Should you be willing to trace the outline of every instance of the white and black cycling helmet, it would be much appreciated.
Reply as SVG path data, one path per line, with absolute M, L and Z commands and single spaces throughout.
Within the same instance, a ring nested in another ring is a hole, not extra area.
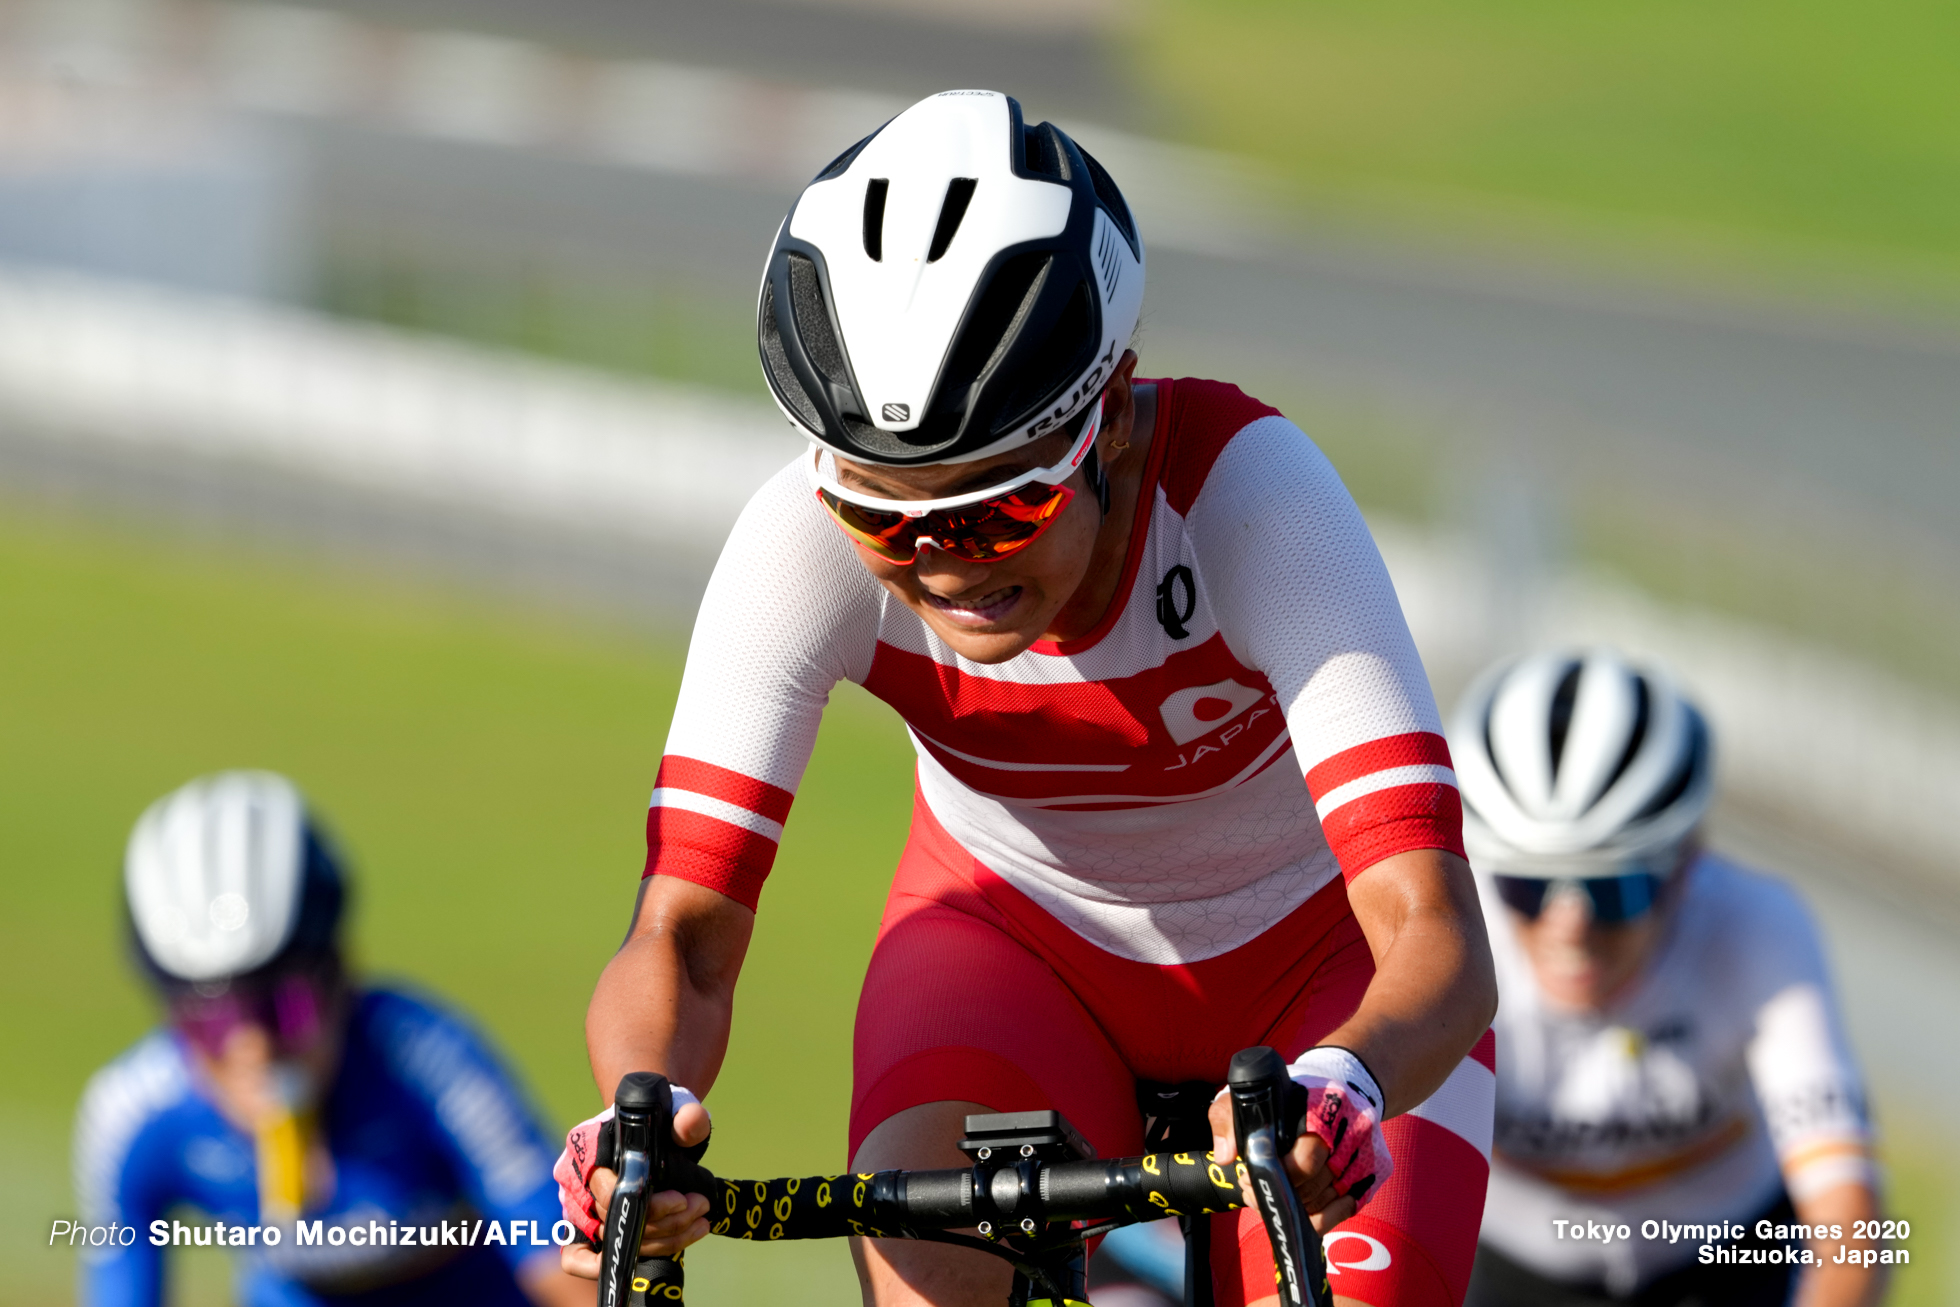
M 953 89 L 917 103 L 836 159 L 805 189 L 779 230 L 758 297 L 759 345 L 763 369 L 778 406 L 810 439 L 849 459 L 892 465 L 956 463 L 989 457 L 1059 429 L 1101 392 L 1136 330 L 1144 291 L 1144 253 L 1131 212 L 1109 174 L 1068 136 L 1049 123 L 1027 126 L 1015 99 L 993 91 Z
M 1464 807 L 1465 845 L 1478 869 L 1515 877 L 1601 874 L 1633 863 L 1664 867 L 1701 823 L 1712 793 L 1711 741 L 1703 716 L 1664 673 L 1631 666 L 1611 649 L 1538 654 L 1500 665 L 1481 676 L 1461 700 L 1451 728 L 1450 745 Z
M 286 966 L 320 965 L 332 956 L 344 900 L 343 880 L 337 861 L 313 824 L 298 790 L 282 776 L 262 771 L 231 771 L 199 778 L 157 801 L 139 818 L 128 843 L 124 866 L 126 897 L 139 961 L 165 989 L 201 986 Z

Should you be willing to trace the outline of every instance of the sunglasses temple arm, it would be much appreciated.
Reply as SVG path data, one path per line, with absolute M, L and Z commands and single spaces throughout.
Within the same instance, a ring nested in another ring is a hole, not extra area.
M 1096 494 L 1102 517 L 1107 518 L 1110 505 L 1110 486 L 1108 477 L 1101 466 L 1097 450 L 1092 440 L 1086 451 L 1082 466 L 1085 478 Z

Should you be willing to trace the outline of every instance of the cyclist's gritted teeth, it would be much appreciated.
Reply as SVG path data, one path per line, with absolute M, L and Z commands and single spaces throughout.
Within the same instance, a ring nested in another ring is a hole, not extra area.
M 943 597 L 928 591 L 923 595 L 927 604 L 959 624 L 977 626 L 989 625 L 1000 620 L 1015 606 L 1022 594 L 1022 586 L 1012 585 L 995 590 L 972 599 L 959 599 Z

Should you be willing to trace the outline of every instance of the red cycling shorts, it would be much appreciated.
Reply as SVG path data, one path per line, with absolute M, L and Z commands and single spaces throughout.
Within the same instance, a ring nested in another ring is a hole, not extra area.
M 1143 1123 L 1135 1099 L 1135 1080 L 1222 1082 L 1230 1057 L 1241 1048 L 1268 1043 L 1290 1060 L 1352 1015 L 1374 973 L 1373 959 L 1338 879 L 1252 941 L 1225 954 L 1191 964 L 1157 965 L 1123 959 L 1084 940 L 972 857 L 917 799 L 909 842 L 898 867 L 856 1016 L 850 1146 L 853 1158 L 870 1130 L 901 1110 L 937 1101 L 974 1101 L 997 1111 L 1057 1109 L 1103 1157 L 1135 1154 L 1143 1149 Z M 1335 1293 L 1381 1307 L 1461 1303 L 1472 1266 L 1487 1176 L 1495 1048 L 1488 1033 L 1456 1076 L 1422 1109 L 1390 1120 L 1383 1129 L 1395 1163 L 1391 1179 L 1362 1213 L 1329 1234 L 1325 1240 Z M 1274 1293 L 1275 1271 L 1263 1226 L 1253 1213 L 1215 1216 L 1213 1274 L 1219 1307 L 1235 1307 Z M 1422 1114 L 1452 1092 L 1456 1101 Z

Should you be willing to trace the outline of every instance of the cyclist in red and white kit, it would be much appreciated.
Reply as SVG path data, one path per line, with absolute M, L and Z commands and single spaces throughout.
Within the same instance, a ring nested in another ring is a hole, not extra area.
M 1321 451 L 1277 411 L 1215 380 L 1138 380 L 1129 346 L 1142 304 L 1145 259 L 1134 221 L 1109 174 L 1052 124 L 1026 125 L 1014 100 L 990 91 L 951 91 L 919 103 L 838 159 L 807 188 L 780 230 L 760 294 L 760 355 L 777 402 L 814 447 L 757 493 L 734 528 L 702 604 L 648 819 L 648 858 L 631 934 L 600 980 L 587 1021 L 597 1082 L 646 1068 L 705 1094 L 718 1074 L 753 916 L 832 686 L 853 680 L 898 710 L 918 749 L 916 810 L 858 1006 L 849 1144 L 853 1169 L 964 1165 L 955 1145 L 967 1112 L 1057 1108 L 1106 1156 L 1142 1150 L 1137 1081 L 1221 1081 L 1233 1052 L 1260 1042 L 1278 1047 L 1316 1106 L 1289 1163 L 1326 1242 L 1337 1300 L 1387 1305 L 1460 1303 L 1474 1255 L 1492 1128 L 1494 980 L 1439 717 L 1384 566 L 1355 506 Z M 998 1304 L 1010 1272 L 994 1259 L 942 1244 L 868 1240 L 855 1249 L 868 1303 Z M 1274 1266 L 1256 1215 L 1217 1217 L 1212 1275 L 1219 1304 L 1273 1301 Z M 590 1231 L 611 1183 L 591 1166 L 597 1119 L 575 1130 L 558 1168 L 569 1215 Z M 706 1234 L 704 1198 L 668 1194 L 655 1203 L 647 1247 L 666 1251 Z M 705 1134 L 705 1112 L 691 1103 L 676 1118 L 683 1142 Z M 567 1266 L 591 1274 L 596 1255 L 568 1249 Z

